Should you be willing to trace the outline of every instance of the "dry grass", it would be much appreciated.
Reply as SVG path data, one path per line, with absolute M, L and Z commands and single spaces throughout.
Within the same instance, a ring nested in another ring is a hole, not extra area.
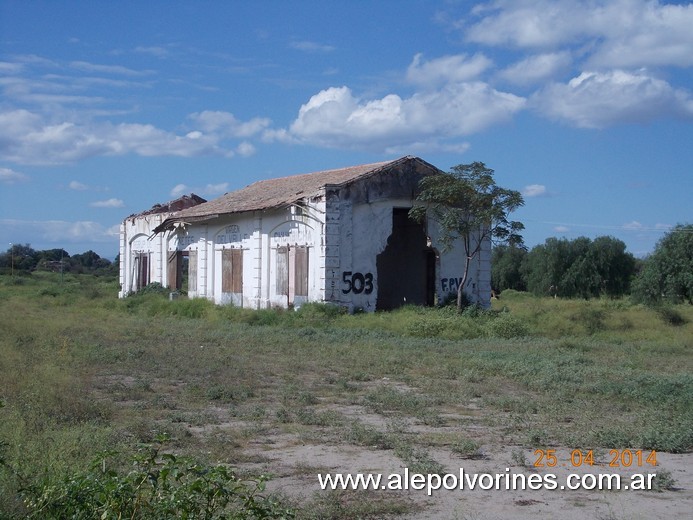
M 405 463 L 433 472 L 443 471 L 430 449 L 446 449 L 458 457 L 481 458 L 485 443 L 503 442 L 532 447 L 557 444 L 575 447 L 639 447 L 678 452 L 693 449 L 693 381 L 690 350 L 693 333 L 693 309 L 683 306 L 675 308 L 686 323 L 674 326 L 655 311 L 623 301 L 565 301 L 509 293 L 493 305 L 498 314 L 460 315 L 450 310 L 406 308 L 397 312 L 350 316 L 313 305 L 296 312 L 218 308 L 205 301 L 173 301 L 154 294 L 117 301 L 115 282 L 86 276 L 58 278 L 44 273 L 19 284 L 0 281 L 0 397 L 6 406 L 0 412 L 0 440 L 7 443 L 6 458 L 30 481 L 48 480 L 85 465 L 102 449 L 113 448 L 128 453 L 140 442 L 151 442 L 160 431 L 172 435 L 171 448 L 203 460 L 228 463 L 250 472 L 271 470 L 272 464 L 257 449 L 279 441 L 355 446 L 370 450 L 390 450 Z M 313 505 L 348 517 L 364 505 L 342 494 L 314 501 Z M 19 482 L 10 474 L 0 474 L 0 496 L 13 497 Z M 22 504 L 11 500 L 0 507 L 0 515 L 21 514 Z M 394 501 L 380 502 L 377 511 L 399 512 Z M 360 419 L 349 415 L 358 408 Z M 307 470 L 294 465 L 297 474 Z

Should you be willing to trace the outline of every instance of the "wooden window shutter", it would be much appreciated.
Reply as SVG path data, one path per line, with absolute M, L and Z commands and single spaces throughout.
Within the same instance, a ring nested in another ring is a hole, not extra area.
M 284 246 L 277 248 L 276 257 L 276 294 L 281 295 L 288 295 L 289 286 L 288 281 L 288 271 L 289 255 L 288 248 Z
M 308 248 L 305 246 L 300 246 L 295 249 L 295 296 L 308 296 Z
M 227 293 L 242 293 L 242 287 L 243 265 L 242 266 L 243 253 L 241 249 L 229 249 L 222 251 L 222 292 Z

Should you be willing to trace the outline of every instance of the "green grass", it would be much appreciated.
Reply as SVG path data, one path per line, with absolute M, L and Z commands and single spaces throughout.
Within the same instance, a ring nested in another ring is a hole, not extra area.
M 240 466 L 249 462 L 249 443 L 282 434 L 296 436 L 303 442 L 325 442 L 391 451 L 404 462 L 433 473 L 444 470 L 428 451 L 435 444 L 463 457 L 482 456 L 481 446 L 469 436 L 468 424 L 487 429 L 486 442 L 512 443 L 530 448 L 546 445 L 613 448 L 626 447 L 685 453 L 693 450 L 693 372 L 692 368 L 693 306 L 680 305 L 661 310 L 631 304 L 628 300 L 554 300 L 505 291 L 490 311 L 457 313 L 454 309 L 403 308 L 395 312 L 349 315 L 332 306 L 304 305 L 299 311 L 242 309 L 216 306 L 206 300 L 173 300 L 155 292 L 117 300 L 117 284 L 109 278 L 39 273 L 23 278 L 0 277 L 0 427 L 1 457 L 20 474 L 0 470 L 0 517 L 22 517 L 27 511 L 17 490 L 26 484 L 41 485 L 61 482 L 74 471 L 84 471 L 103 448 L 119 451 L 123 466 L 141 443 L 151 443 L 161 432 L 169 433 L 171 449 L 206 463 Z M 325 511 L 337 510 L 345 517 L 363 504 L 341 495 L 314 501 Z M 365 424 L 341 413 L 340 407 L 357 406 L 397 428 Z M 390 501 L 381 504 L 383 511 L 397 508 Z M 433 432 L 426 435 L 415 433 L 424 427 Z

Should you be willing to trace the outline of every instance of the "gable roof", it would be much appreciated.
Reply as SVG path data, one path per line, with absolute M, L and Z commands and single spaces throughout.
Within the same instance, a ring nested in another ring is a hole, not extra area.
M 259 181 L 239 190 L 227 193 L 211 201 L 175 213 L 153 231 L 157 233 L 173 227 L 175 222 L 197 222 L 214 218 L 222 215 L 254 211 L 259 211 L 287 206 L 304 198 L 316 196 L 326 187 L 342 187 L 401 165 L 409 161 L 414 161 L 429 168 L 439 171 L 436 167 L 417 157 L 407 156 L 395 160 L 329 170 Z

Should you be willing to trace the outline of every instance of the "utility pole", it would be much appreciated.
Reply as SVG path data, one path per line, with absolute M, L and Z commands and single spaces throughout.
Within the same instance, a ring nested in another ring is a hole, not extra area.
M 10 243 L 11 259 L 11 274 L 12 278 L 14 276 L 13 261 L 13 245 L 14 244 Z

